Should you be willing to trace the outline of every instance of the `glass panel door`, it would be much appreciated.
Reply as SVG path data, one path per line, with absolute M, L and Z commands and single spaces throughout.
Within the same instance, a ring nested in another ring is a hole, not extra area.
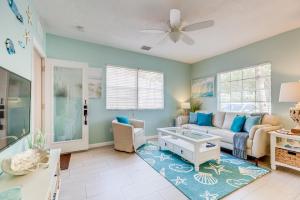
M 68 152 L 80 151 L 88 149 L 88 92 L 87 70 L 89 66 L 85 63 L 82 63 L 51 59 L 46 59 L 45 74 L 45 85 L 44 89 L 45 93 L 45 131 L 48 137 L 47 140 L 50 148 L 60 148 L 63 153 Z
M 54 106 L 53 110 L 54 132 L 54 142 L 58 142 L 74 140 L 78 140 L 82 139 L 82 122 L 83 118 L 82 113 L 82 104 L 83 100 L 82 93 L 82 69 L 59 67 L 54 66 L 54 85 L 53 83 L 54 90 Z

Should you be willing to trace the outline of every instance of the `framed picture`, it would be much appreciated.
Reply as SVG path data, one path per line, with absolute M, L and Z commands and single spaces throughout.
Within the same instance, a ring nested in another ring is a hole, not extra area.
M 215 81 L 215 77 L 206 77 L 208 78 L 203 78 L 193 79 L 191 84 L 192 86 L 191 90 L 192 92 L 192 98 L 209 97 L 213 97 L 215 94 L 214 87 Z
M 102 95 L 102 68 L 89 68 L 88 73 L 88 86 L 89 98 L 100 98 Z

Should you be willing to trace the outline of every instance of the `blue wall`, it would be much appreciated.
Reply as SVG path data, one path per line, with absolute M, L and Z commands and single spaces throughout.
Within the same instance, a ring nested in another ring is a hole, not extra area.
M 18 21 L 13 13 L 10 9 L 7 0 L 2 0 L 4 1 L 0 1 L 0 25 L 1 29 L 0 40 L 0 66 L 5 68 L 26 78 L 32 81 L 32 54 L 33 40 L 35 40 L 37 45 L 41 47 L 41 49 L 45 49 L 45 43 L 44 39 L 45 35 L 44 31 L 41 29 L 39 19 L 31 2 L 31 0 L 14 0 L 18 6 L 18 8 L 24 19 L 24 24 L 22 24 Z M 25 137 L 14 145 L 8 148 L 0 153 L 0 161 L 4 158 L 16 153 L 24 150 L 27 145 Z M 5 39 L 10 38 L 14 43 L 16 51 L 16 55 L 8 55 L 5 45 Z M 18 46 L 18 40 L 25 42 L 24 36 L 25 30 L 30 31 L 31 39 L 26 48 L 24 49 Z M 26 10 L 29 5 L 32 15 L 32 25 L 28 24 L 27 21 Z
M 90 116 L 89 135 L 91 144 L 104 142 L 112 140 L 111 125 L 112 119 L 117 115 L 121 114 L 141 119 L 146 121 L 146 135 L 153 135 L 157 133 L 155 128 L 171 125 L 178 109 L 179 102 L 182 102 L 188 100 L 190 96 L 190 65 L 156 57 L 146 55 L 100 45 L 47 34 L 46 39 L 46 53 L 48 58 L 52 58 L 84 62 L 88 63 L 90 67 L 97 67 L 102 68 L 105 76 L 105 67 L 107 64 L 152 70 L 163 72 L 165 77 L 165 108 L 162 110 L 128 111 L 109 111 L 105 109 L 105 78 L 102 85 L 103 89 L 103 96 L 99 99 L 90 99 Z
M 282 82 L 296 81 L 300 80 L 300 29 L 296 29 L 270 38 L 224 54 L 198 62 L 192 65 L 192 69 L 191 73 L 193 78 L 199 77 L 216 76 L 217 73 L 236 69 L 246 67 L 260 63 L 269 62 L 272 64 L 272 112 L 280 117 L 284 125 L 288 128 L 292 127 L 293 124 L 288 115 L 289 109 L 293 104 L 285 103 L 278 103 L 280 87 Z M 217 98 L 203 98 L 203 109 L 206 110 L 216 111 L 217 107 Z

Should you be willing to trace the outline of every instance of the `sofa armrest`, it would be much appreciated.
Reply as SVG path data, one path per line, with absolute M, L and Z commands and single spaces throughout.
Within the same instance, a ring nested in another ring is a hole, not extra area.
M 134 119 L 130 119 L 129 121 L 131 125 L 135 128 L 144 128 L 145 126 L 145 121 L 141 120 Z
M 189 118 L 189 116 L 180 115 L 176 117 L 176 127 L 180 127 L 185 124 L 188 124 Z
M 252 156 L 259 158 L 263 156 L 268 155 L 270 150 L 270 136 L 268 132 L 277 130 L 281 128 L 281 126 L 276 126 L 267 125 L 258 127 L 257 128 L 251 139 L 252 139 L 252 147 L 251 152 L 252 150 Z M 250 138 L 250 135 L 249 136 Z
M 280 129 L 282 127 L 280 126 L 274 126 L 267 124 L 263 125 L 256 125 L 252 127 L 249 133 L 249 138 L 252 139 L 255 137 L 256 132 L 264 133 Z

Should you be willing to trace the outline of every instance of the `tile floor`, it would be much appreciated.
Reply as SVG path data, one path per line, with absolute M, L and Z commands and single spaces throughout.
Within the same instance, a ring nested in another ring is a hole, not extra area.
M 115 151 L 110 146 L 72 154 L 69 169 L 62 171 L 60 200 L 186 200 L 187 198 L 169 182 L 161 176 L 140 158 L 135 154 L 128 154 Z M 226 200 L 300 200 L 300 173 L 285 169 L 279 169 L 261 178 L 241 189 L 224 198 Z

